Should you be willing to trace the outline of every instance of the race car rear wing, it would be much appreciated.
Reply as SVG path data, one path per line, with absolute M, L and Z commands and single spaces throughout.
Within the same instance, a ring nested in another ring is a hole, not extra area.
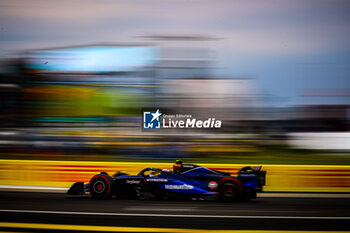
M 257 180 L 258 183 L 260 187 L 264 186 L 266 183 L 266 171 L 261 171 L 262 166 L 257 166 L 257 167 L 250 168 L 252 167 L 244 167 L 238 172 L 238 176 L 241 180 L 246 181 L 250 181 Z

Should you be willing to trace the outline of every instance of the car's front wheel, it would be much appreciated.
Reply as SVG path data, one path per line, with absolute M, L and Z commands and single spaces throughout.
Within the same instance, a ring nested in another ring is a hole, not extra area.
M 106 174 L 102 174 L 104 173 L 96 175 L 93 177 L 92 177 L 89 183 L 89 190 L 92 197 L 98 199 L 105 199 L 110 198 L 113 194 L 114 188 L 114 184 L 112 178 Z

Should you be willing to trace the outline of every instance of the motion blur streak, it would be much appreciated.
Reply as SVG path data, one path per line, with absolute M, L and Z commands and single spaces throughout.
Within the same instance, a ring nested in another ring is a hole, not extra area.
M 0 160 L 1 167 L 0 176 L 3 177 L 0 181 L 0 185 L 42 186 L 57 187 L 69 187 L 73 183 L 79 181 L 88 182 L 94 174 L 104 171 L 113 174 L 117 171 L 124 171 L 134 175 L 146 167 L 157 167 L 171 169 L 171 164 L 167 163 L 122 162 L 102 162 L 70 161 L 54 161 L 32 160 Z M 267 171 L 268 174 L 264 191 L 285 192 L 350 192 L 350 166 L 330 165 L 263 165 L 263 169 Z M 234 175 L 238 172 L 239 168 L 253 164 L 199 164 L 206 167 L 228 172 Z
M 171 164 L 181 159 L 186 164 L 197 164 L 234 175 L 244 166 L 261 166 L 266 173 L 266 185 L 258 194 L 258 198 L 247 202 L 225 204 L 206 213 L 213 215 L 226 215 L 225 211 L 235 210 L 234 215 L 271 215 L 282 205 L 280 215 L 298 212 L 300 216 L 327 216 L 330 212 L 349 217 L 350 172 L 350 0 L 220 0 L 62 0 L 58 1 L 36 0 L 0 0 L 0 208 L 98 212 L 103 213 L 117 209 L 123 211 L 126 204 L 134 212 L 146 211 L 150 207 L 135 207 L 117 195 L 111 202 L 97 201 L 87 195 L 83 197 L 67 197 L 63 192 L 74 183 L 88 182 L 93 175 L 103 172 L 113 175 L 117 172 L 135 175 L 147 166 L 173 170 Z M 173 227 L 174 232 L 205 232 L 203 225 L 208 229 L 246 229 L 258 233 L 262 230 L 349 230 L 347 220 L 253 219 L 184 219 L 174 223 L 145 217 L 137 222 L 134 216 L 101 217 L 76 215 L 74 221 L 68 216 L 51 214 L 43 223 L 64 225 L 27 225 L 23 228 L 9 227 L 14 231 L 55 231 L 55 227 L 65 226 L 67 231 L 92 230 L 86 224 L 101 226 L 116 226 L 121 228 L 98 228 L 98 231 L 148 231 L 171 232 L 168 228 Z M 45 214 L 0 212 L 0 221 L 30 224 L 46 218 Z M 186 213 L 196 213 L 200 200 L 186 203 Z M 163 215 L 165 209 L 177 211 L 169 202 L 164 209 L 152 205 L 149 210 Z M 286 196 L 273 203 L 271 196 L 282 194 Z M 217 188 L 219 195 L 225 185 L 219 182 Z M 242 190 L 227 192 L 239 196 Z M 207 188 L 216 186 L 209 181 Z M 211 202 L 204 202 L 210 210 Z M 9 231 L 4 227 L 0 227 L 0 231 Z
M 245 219 L 312 219 L 323 220 L 350 220 L 350 217 L 334 216 L 276 216 L 267 216 L 263 215 L 259 216 L 242 215 L 238 216 L 226 215 L 202 215 L 180 214 L 152 214 L 130 213 L 111 213 L 89 212 L 82 212 L 60 211 L 48 211 L 26 210 L 12 210 L 0 209 L 0 212 L 19 213 L 29 213 L 50 214 L 73 215 L 94 215 L 99 216 L 97 215 L 104 216 L 132 216 L 155 217 L 171 217 L 178 218 L 176 217 L 187 218 L 222 218 Z M 169 209 L 167 211 L 173 211 L 175 210 Z M 152 209 L 155 211 L 159 211 L 160 210 Z

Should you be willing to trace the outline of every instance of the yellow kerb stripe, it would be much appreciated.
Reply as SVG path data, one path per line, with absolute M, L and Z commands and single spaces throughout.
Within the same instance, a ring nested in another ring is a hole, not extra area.
M 78 225 L 52 224 L 25 223 L 4 222 L 0 222 L 0 227 L 15 228 L 37 229 L 60 230 L 65 230 L 88 231 L 94 231 L 117 232 L 171 232 L 175 233 L 180 232 L 199 233 L 204 232 L 208 232 L 231 233 L 229 232 L 236 233 L 265 233 L 269 232 L 276 233 L 304 233 L 302 232 L 309 233 L 344 233 L 350 231 L 304 231 L 266 230 L 220 230 L 192 229 L 170 228 L 156 228 L 134 227 L 130 227 L 108 226 L 100 226 Z

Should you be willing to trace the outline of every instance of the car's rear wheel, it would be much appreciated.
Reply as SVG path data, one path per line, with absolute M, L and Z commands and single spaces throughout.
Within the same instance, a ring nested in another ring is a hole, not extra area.
M 241 200 L 243 192 L 243 187 L 240 181 L 236 179 L 230 178 L 226 179 L 224 179 L 219 182 L 219 191 L 220 199 L 223 201 L 228 202 L 232 202 Z
M 114 187 L 113 181 L 111 177 L 106 174 L 102 174 L 104 173 L 96 175 L 93 177 L 92 177 L 89 183 L 89 187 L 90 193 L 93 198 L 100 199 L 105 199 L 109 198 L 113 195 Z

